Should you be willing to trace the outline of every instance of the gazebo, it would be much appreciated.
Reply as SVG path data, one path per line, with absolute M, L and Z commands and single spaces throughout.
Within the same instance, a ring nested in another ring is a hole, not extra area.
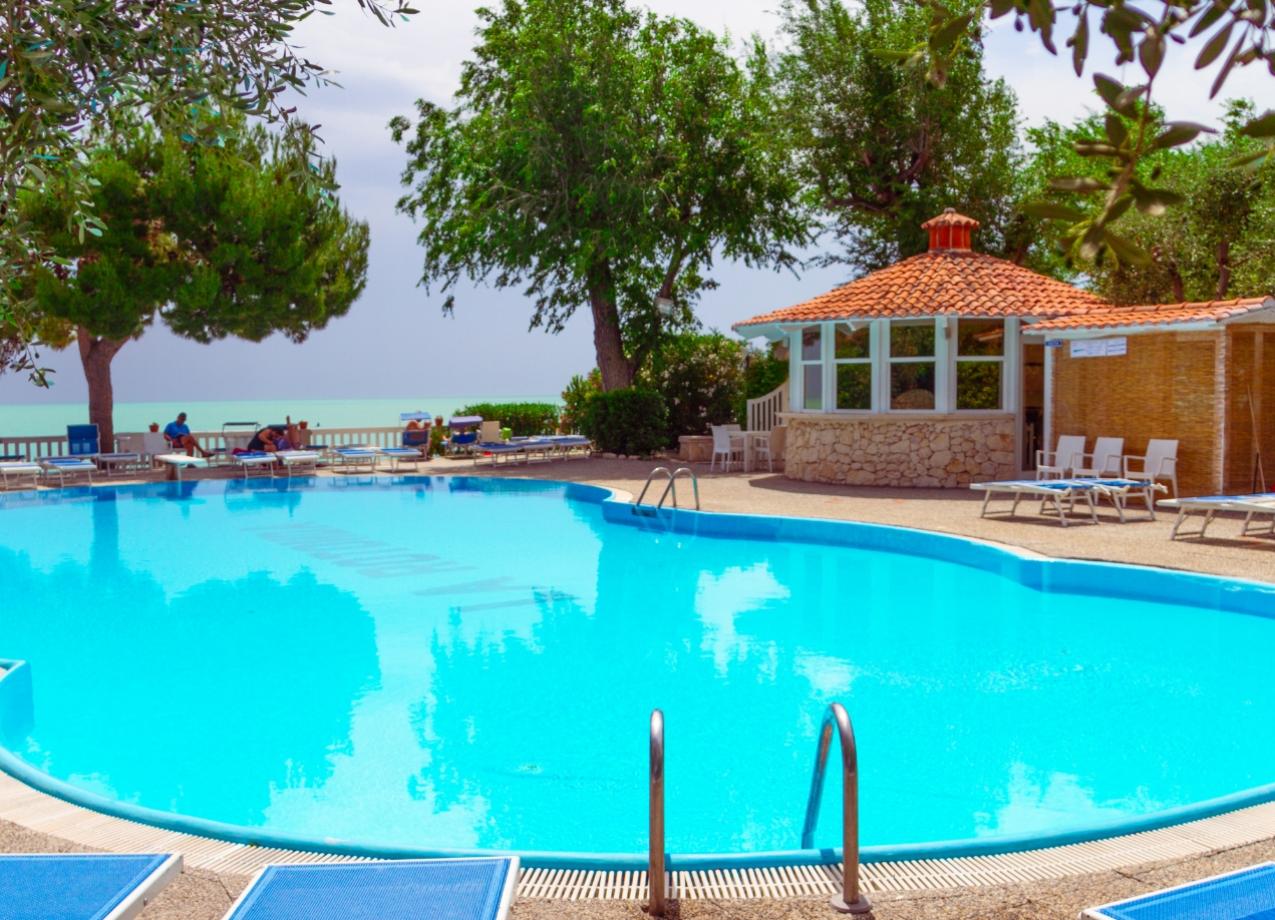
M 1211 304 L 1121 308 L 1081 289 L 971 248 L 978 221 L 949 209 L 923 225 L 929 235 L 928 250 L 802 303 L 750 318 L 734 326 L 741 335 L 785 343 L 789 359 L 786 410 L 778 418 L 786 426 L 785 475 L 794 479 L 869 485 L 959 487 L 975 481 L 1017 477 L 1033 469 L 1035 452 L 1061 433 L 1123 436 L 1131 454 L 1152 437 L 1181 438 L 1183 479 L 1200 486 L 1225 483 L 1221 471 L 1228 462 L 1238 470 L 1248 459 L 1192 456 L 1222 449 L 1212 443 L 1221 428 L 1239 423 L 1224 355 L 1244 353 L 1254 379 L 1247 386 L 1275 410 L 1275 337 L 1275 301 L 1265 297 Z M 1207 411 L 1170 412 L 1184 375 L 1213 380 Z M 1250 433 L 1250 449 L 1275 437 L 1275 425 Z M 1065 342 L 1122 339 L 1123 345 L 1066 347 Z M 1215 344 L 1207 358 L 1190 345 L 1202 334 Z M 1244 344 L 1225 348 L 1242 332 Z

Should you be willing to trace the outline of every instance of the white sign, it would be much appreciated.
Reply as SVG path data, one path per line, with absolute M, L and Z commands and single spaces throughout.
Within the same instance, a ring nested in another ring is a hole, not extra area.
M 1070 344 L 1070 356 L 1074 358 L 1124 356 L 1127 352 L 1127 337 L 1113 337 L 1112 338 L 1081 340 L 1072 340 Z

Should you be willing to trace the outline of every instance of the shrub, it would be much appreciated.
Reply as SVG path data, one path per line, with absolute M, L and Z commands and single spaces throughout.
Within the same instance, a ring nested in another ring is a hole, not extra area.
M 558 425 L 559 407 L 551 403 L 518 402 L 520 403 L 482 403 L 472 404 L 456 410 L 455 415 L 464 416 L 468 415 L 479 416 L 490 421 L 499 421 L 503 427 L 511 428 L 515 435 L 529 436 L 556 432 Z
M 668 406 L 667 445 L 675 444 L 680 434 L 705 434 L 710 425 L 730 422 L 734 419 L 743 390 L 745 345 L 715 332 L 707 334 L 683 333 L 669 337 L 661 344 L 639 376 L 640 383 L 662 393 Z
M 601 391 L 601 372 L 595 368 L 586 375 L 574 375 L 561 395 L 563 404 L 560 416 L 560 425 L 563 431 L 570 432 L 582 431 L 585 415 L 585 407 L 590 398 Z
M 764 352 L 751 349 L 747 354 L 744 366 L 742 391 L 737 400 L 735 416 L 738 423 L 747 426 L 747 400 L 757 398 L 773 391 L 789 377 L 789 367 L 787 357 L 777 357 L 772 350 Z
M 664 398 L 658 393 L 649 389 L 636 387 L 602 392 L 592 395 L 585 403 L 583 430 L 599 450 L 610 453 L 645 456 L 667 446 L 667 412 Z

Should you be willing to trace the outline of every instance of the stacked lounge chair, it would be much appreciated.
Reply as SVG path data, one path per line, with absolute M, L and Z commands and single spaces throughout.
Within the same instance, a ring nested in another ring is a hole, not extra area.
M 333 460 L 332 468 L 334 472 L 348 473 L 355 473 L 364 469 L 369 473 L 374 473 L 380 455 L 380 449 L 369 446 L 348 446 L 344 447 L 335 447 L 330 449 Z
M 231 461 L 240 467 L 246 480 L 254 471 L 261 475 L 268 475 L 273 477 L 273 471 L 276 461 L 276 457 L 274 453 L 263 451 L 245 451 L 241 451 L 231 456 Z
M 1081 500 L 1087 509 L 1092 523 L 1100 523 L 1097 514 L 1097 500 L 1104 497 L 1110 499 L 1117 511 L 1121 524 L 1126 522 L 1127 503 L 1130 497 L 1142 497 L 1149 519 L 1155 520 L 1155 492 L 1164 490 L 1164 486 L 1143 480 L 1116 479 L 1073 478 L 1069 479 L 1024 480 L 1001 481 L 971 484 L 970 489 L 985 492 L 980 517 L 996 514 L 1015 515 L 1022 498 L 1039 498 L 1041 514 L 1051 502 L 1062 526 L 1068 526 L 1068 513 L 1074 513 L 1077 500 Z M 1013 502 L 1008 512 L 990 510 L 990 502 L 999 495 L 1012 497 Z M 1066 513 L 1063 507 L 1065 502 L 1069 508 Z
M 91 460 L 80 457 L 52 457 L 40 459 L 39 463 L 46 479 L 57 478 L 59 486 L 66 486 L 68 477 L 85 477 L 91 485 L 93 475 L 98 469 L 97 464 Z
M 38 488 L 40 477 L 44 469 L 37 463 L 21 460 L 13 460 L 11 461 L 0 461 L 0 488 L 9 489 L 12 482 L 19 486 L 23 484 L 26 477 L 30 477 L 30 484 L 32 488 Z

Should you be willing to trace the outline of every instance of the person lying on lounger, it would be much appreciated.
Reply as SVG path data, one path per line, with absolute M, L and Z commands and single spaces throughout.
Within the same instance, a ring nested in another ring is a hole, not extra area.
M 193 456 L 197 450 L 204 457 L 210 456 L 209 452 L 203 449 L 191 433 L 189 426 L 186 424 L 187 416 L 185 412 L 180 412 L 174 421 L 169 423 L 163 430 L 163 434 L 170 447 L 175 450 L 184 449 L 188 455 Z

